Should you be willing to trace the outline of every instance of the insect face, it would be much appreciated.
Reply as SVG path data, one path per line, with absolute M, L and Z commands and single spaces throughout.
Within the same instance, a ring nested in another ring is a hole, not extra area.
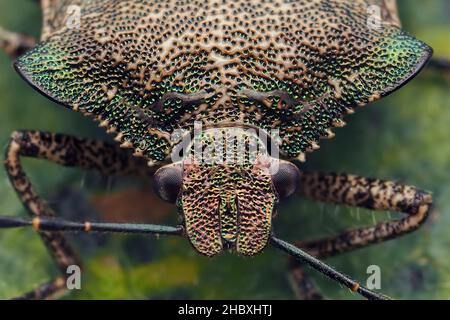
M 166 201 L 176 201 L 183 218 L 188 237 L 195 249 L 201 253 L 210 256 L 220 253 L 224 249 L 232 249 L 243 255 L 253 255 L 259 253 L 267 244 L 271 230 L 271 222 L 279 198 L 292 194 L 295 190 L 299 175 L 298 169 L 292 164 L 270 156 L 264 143 L 254 132 L 238 128 L 218 128 L 202 131 L 189 147 L 186 155 L 181 162 L 163 167 L 155 174 L 155 184 L 157 193 Z

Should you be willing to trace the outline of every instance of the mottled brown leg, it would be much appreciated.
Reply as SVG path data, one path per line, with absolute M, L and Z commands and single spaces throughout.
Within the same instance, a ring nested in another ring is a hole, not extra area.
M 18 33 L 8 31 L 0 27 L 0 49 L 4 50 L 7 54 L 13 58 L 15 58 L 21 55 L 32 48 L 36 45 L 36 41 L 33 37 L 26 35 Z
M 385 210 L 399 212 L 406 214 L 403 219 L 379 223 L 375 226 L 345 231 L 337 236 L 310 241 L 296 242 L 296 245 L 317 258 L 321 259 L 367 246 L 372 244 L 389 240 L 413 231 L 420 227 L 428 216 L 432 202 L 432 196 L 428 193 L 411 186 L 407 186 L 396 182 L 378 180 L 343 174 L 328 174 L 303 172 L 298 192 L 302 196 L 315 200 L 360 207 L 376 210 Z M 290 260 L 290 277 L 293 290 L 297 297 L 303 299 L 321 299 L 320 295 L 316 297 L 312 280 L 308 279 L 299 262 L 295 260 Z
M 35 47 L 37 40 L 31 36 L 6 30 L 0 27 L 0 49 L 2 49 L 13 58 L 17 58 L 25 52 Z M 40 3 L 43 19 L 41 40 L 46 40 L 55 28 L 54 23 L 61 23 L 61 21 L 67 13 L 61 10 L 62 6 L 61 0 L 35 0 L 35 2 Z
M 95 169 L 106 175 L 123 174 L 151 175 L 152 169 L 148 168 L 142 159 L 133 158 L 130 153 L 115 146 L 99 141 L 77 138 L 65 135 L 33 131 L 18 131 L 13 133 L 6 152 L 5 166 L 12 184 L 22 202 L 31 216 L 35 217 L 42 216 L 54 216 L 55 214 L 45 201 L 41 199 L 35 191 L 30 181 L 23 170 L 20 160 L 22 156 L 45 159 L 66 166 L 75 166 L 87 169 Z M 68 265 L 81 265 L 79 258 L 70 246 L 61 232 L 50 232 L 40 231 L 41 236 L 63 275 L 31 292 L 26 294 L 21 298 L 38 299 L 50 297 L 65 288 L 65 277 Z
M 14 300 L 37 300 L 49 298 L 56 298 L 60 295 L 64 295 L 66 291 L 66 279 L 64 276 L 60 276 L 46 283 L 41 285 L 36 289 L 20 296 L 21 297 L 14 298 Z
M 318 291 L 314 283 L 311 278 L 305 272 L 303 268 L 297 260 L 291 258 L 289 268 L 290 268 L 289 277 L 289 281 L 296 298 L 299 300 L 322 300 L 325 298 Z
M 374 226 L 344 231 L 340 235 L 312 241 L 296 242 L 298 246 L 318 258 L 325 258 L 337 254 L 346 252 L 391 239 L 414 231 L 424 223 L 430 211 L 432 200 L 431 194 L 413 187 L 390 181 L 385 181 L 343 174 L 303 173 L 299 190 L 300 195 L 316 200 L 366 208 L 376 210 L 382 210 L 393 211 L 406 214 L 404 218 L 380 223 Z

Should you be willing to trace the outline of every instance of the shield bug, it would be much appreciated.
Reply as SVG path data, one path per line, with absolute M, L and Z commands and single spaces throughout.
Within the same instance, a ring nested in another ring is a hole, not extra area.
M 413 186 L 344 174 L 327 174 L 303 171 L 301 163 L 305 161 L 305 153 L 317 149 L 320 138 L 333 138 L 332 128 L 344 126 L 343 117 L 358 108 L 389 94 L 406 83 L 420 71 L 432 54 L 431 48 L 402 30 L 397 16 L 395 1 L 384 0 L 244 1 L 41 0 L 45 23 L 40 42 L 36 44 L 28 37 L 2 31 L 2 45 L 12 56 L 18 56 L 14 66 L 23 79 L 44 95 L 62 105 L 91 117 L 115 137 L 118 145 L 61 134 L 36 131 L 15 131 L 6 150 L 5 166 L 12 184 L 32 218 L 0 217 L 0 228 L 32 227 L 39 232 L 61 270 L 65 271 L 69 265 L 81 265 L 78 257 L 64 237 L 64 232 L 121 232 L 186 236 L 196 251 L 207 256 L 215 256 L 227 248 L 245 256 L 257 255 L 269 244 L 367 298 L 382 299 L 387 297 L 363 287 L 359 283 L 324 263 L 320 259 L 394 238 L 417 229 L 425 221 L 432 203 L 432 195 Z M 61 219 L 36 193 L 21 164 L 21 157 L 42 158 L 62 165 L 97 170 L 106 175 L 126 174 L 152 176 L 156 193 L 164 200 L 176 203 L 182 222 L 176 227 L 144 224 L 87 222 L 74 222 Z M 291 244 L 275 236 L 271 223 L 279 200 L 292 194 L 326 202 L 405 213 L 405 218 L 383 222 L 371 227 L 348 230 L 335 237 Z M 67 287 L 63 275 L 26 294 L 23 298 L 47 298 Z M 378 15 L 373 16 L 369 8 L 378 8 Z

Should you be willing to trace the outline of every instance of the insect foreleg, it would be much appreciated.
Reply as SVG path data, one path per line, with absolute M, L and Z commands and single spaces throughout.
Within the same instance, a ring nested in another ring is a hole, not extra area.
M 153 172 L 142 159 L 133 158 L 129 152 L 118 147 L 99 141 L 87 139 L 82 139 L 65 135 L 34 131 L 17 131 L 12 134 L 11 140 L 6 150 L 5 166 L 10 180 L 20 199 L 30 215 L 34 218 L 46 218 L 56 216 L 53 211 L 44 200 L 39 197 L 23 169 L 21 162 L 21 156 L 45 159 L 66 166 L 97 170 L 105 175 L 124 174 L 132 174 L 144 176 L 150 176 Z M 62 273 L 66 275 L 67 268 L 71 265 L 81 266 L 80 260 L 61 232 L 40 231 L 39 233 Z M 58 293 L 65 288 L 65 276 L 61 276 L 22 297 L 29 299 L 43 299 Z
M 0 27 L 0 49 L 4 50 L 10 57 L 15 58 L 21 55 L 32 48 L 36 45 L 36 39 L 30 36 L 24 34 L 8 31 Z
M 370 245 L 392 239 L 409 233 L 419 228 L 427 220 L 432 204 L 432 197 L 430 193 L 396 182 L 373 179 L 344 174 L 303 173 L 299 190 L 299 195 L 316 200 L 371 209 L 393 211 L 407 215 L 401 219 L 382 222 L 374 226 L 344 231 L 340 235 L 311 241 L 297 242 L 296 245 L 318 258 L 325 258 L 337 254 L 350 251 Z

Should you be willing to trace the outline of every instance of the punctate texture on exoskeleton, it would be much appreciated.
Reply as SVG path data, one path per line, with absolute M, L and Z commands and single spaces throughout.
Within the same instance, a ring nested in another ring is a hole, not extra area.
M 343 1 L 339 0 L 207 1 L 150 1 L 138 0 L 112 1 L 48 0 L 54 3 L 51 15 L 45 15 L 42 43 L 19 59 L 16 66 L 26 79 L 51 98 L 71 108 L 93 116 L 101 125 L 118 134 L 117 140 L 153 162 L 165 160 L 173 146 L 169 135 L 174 129 L 183 128 L 191 130 L 195 121 L 200 121 L 206 125 L 230 124 L 251 126 L 268 131 L 273 128 L 279 129 L 282 141 L 281 152 L 285 157 L 302 159 L 305 152 L 315 149 L 320 138 L 334 136 L 330 129 L 342 125 L 342 117 L 355 109 L 390 93 L 415 75 L 431 54 L 430 48 L 400 29 L 393 1 L 373 0 Z M 374 24 L 368 9 L 370 5 L 380 5 L 381 20 Z M 67 14 L 69 6 L 80 5 L 79 23 Z

